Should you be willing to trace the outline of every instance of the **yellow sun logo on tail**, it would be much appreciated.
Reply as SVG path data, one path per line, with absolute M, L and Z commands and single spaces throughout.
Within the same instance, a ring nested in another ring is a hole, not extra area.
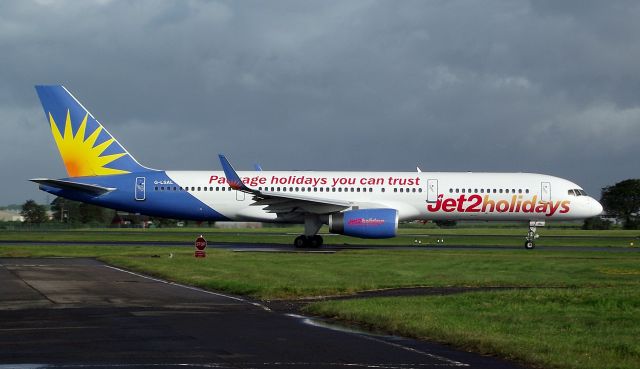
M 69 176 L 72 177 L 108 175 L 130 173 L 123 170 L 108 168 L 104 166 L 127 154 L 126 152 L 102 156 L 102 154 L 114 141 L 113 137 L 97 145 L 95 143 L 103 128 L 100 124 L 85 140 L 88 112 L 84 117 L 74 136 L 69 110 L 67 110 L 64 135 L 60 133 L 58 126 L 50 113 L 48 114 L 52 132 L 54 138 L 60 153 Z

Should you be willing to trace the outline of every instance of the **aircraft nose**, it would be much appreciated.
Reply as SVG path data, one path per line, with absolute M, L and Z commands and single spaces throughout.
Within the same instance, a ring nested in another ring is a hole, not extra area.
M 593 211 L 593 215 L 591 216 L 598 216 L 602 214 L 603 210 L 603 208 L 601 204 L 596 200 L 592 198 L 591 199 L 591 207 Z

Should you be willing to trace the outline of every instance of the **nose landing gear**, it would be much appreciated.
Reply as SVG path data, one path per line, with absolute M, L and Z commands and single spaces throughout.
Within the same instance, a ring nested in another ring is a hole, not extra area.
M 546 222 L 542 221 L 530 221 L 529 224 L 529 230 L 525 239 L 525 245 L 524 245 L 526 249 L 534 249 L 535 247 L 535 240 L 540 237 L 539 236 L 536 231 L 537 231 L 537 227 L 544 227 Z

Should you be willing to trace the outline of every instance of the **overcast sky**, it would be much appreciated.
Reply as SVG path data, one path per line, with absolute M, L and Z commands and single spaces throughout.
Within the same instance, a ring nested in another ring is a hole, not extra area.
M 0 171 L 3 175 L 0 204 L 21 203 L 31 198 L 43 204 L 48 196 L 27 178 L 67 176 L 32 85 L 63 83 L 142 164 L 159 169 L 220 170 L 217 153 L 225 153 L 238 170 L 249 169 L 258 161 L 266 171 L 288 169 L 414 171 L 417 164 L 425 171 L 519 171 L 552 174 L 575 181 L 599 199 L 600 188 L 640 174 L 640 1 L 520 1 L 516 0 L 420 1 L 21 1 L 0 1 Z

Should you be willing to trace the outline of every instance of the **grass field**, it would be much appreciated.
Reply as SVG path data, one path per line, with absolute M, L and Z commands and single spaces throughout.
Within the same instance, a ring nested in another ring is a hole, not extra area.
M 190 246 L 156 247 L 152 246 L 56 245 L 28 246 L 0 245 L 0 256 L 28 257 L 45 256 L 70 256 L 97 257 L 109 263 L 167 279 L 215 290 L 247 295 L 262 299 L 294 298 L 346 294 L 365 290 L 422 286 L 445 287 L 449 286 L 482 287 L 498 286 L 531 288 L 496 291 L 483 291 L 445 296 L 361 299 L 321 302 L 307 306 L 308 313 L 319 314 L 402 335 L 436 340 L 478 352 L 498 355 L 538 366 L 564 368 L 639 368 L 640 361 L 640 252 L 614 252 L 578 251 L 569 247 L 565 250 L 450 250 L 446 249 L 342 251 L 334 254 L 252 253 L 212 249 L 205 260 L 195 260 Z M 180 243 L 189 242 L 195 230 L 82 231 L 20 233 L 20 237 L 51 241 L 133 240 L 149 241 L 170 239 Z M 498 240 L 522 237 L 520 230 L 505 229 L 435 230 L 423 230 L 475 244 L 484 238 Z M 588 232 L 572 230 L 550 230 L 549 236 L 582 240 L 586 246 L 596 245 L 599 240 L 621 239 L 634 240 L 638 232 Z M 236 241 L 248 241 L 269 236 L 291 238 L 283 233 L 296 233 L 300 230 L 292 229 L 262 229 L 259 236 L 250 236 L 239 230 L 205 232 L 209 239 L 226 236 Z M 13 240 L 19 233 L 1 232 L 0 239 Z M 415 229 L 402 231 L 416 233 Z
M 325 315 L 349 322 L 357 322 L 371 328 L 408 336 L 445 342 L 478 353 L 496 355 L 546 368 L 579 368 L 583 369 L 626 368 L 640 368 L 640 298 L 638 286 L 608 287 L 559 289 L 536 289 L 466 293 L 458 295 L 419 297 L 379 298 L 323 302 L 311 305 L 305 310 L 309 313 Z

